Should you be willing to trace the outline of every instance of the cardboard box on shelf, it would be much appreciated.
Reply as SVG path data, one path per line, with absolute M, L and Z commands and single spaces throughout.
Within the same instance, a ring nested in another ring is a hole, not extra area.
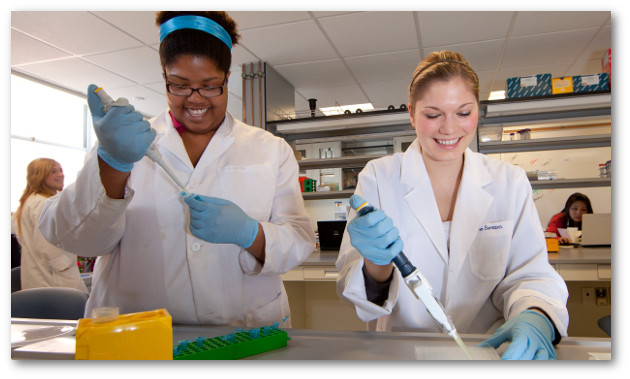
M 579 93 L 580 92 L 591 92 L 607 90 L 609 89 L 609 75 L 606 73 L 599 73 L 597 74 L 587 75 L 573 76 L 573 92 Z
M 566 77 L 552 78 L 552 94 L 571 93 L 573 92 L 573 81 L 571 76 Z
M 552 94 L 552 85 L 551 74 L 547 73 L 545 74 L 541 74 L 529 76 L 508 78 L 506 84 L 506 90 L 507 98 L 513 98 L 536 97 L 550 95 Z

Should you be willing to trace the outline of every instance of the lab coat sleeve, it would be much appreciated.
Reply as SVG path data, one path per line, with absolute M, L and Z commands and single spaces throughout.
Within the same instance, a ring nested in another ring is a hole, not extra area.
M 492 300 L 496 307 L 503 310 L 504 318 L 508 320 L 529 308 L 536 307 L 543 309 L 550 317 L 552 321 L 562 336 L 566 336 L 569 318 L 566 304 L 568 297 L 568 290 L 564 281 L 548 262 L 548 255 L 544 236 L 532 195 L 531 186 L 523 171 L 515 182 L 515 196 L 519 196 L 515 205 L 514 214 L 516 215 L 509 260 L 505 277 L 498 285 L 493 294 Z
M 89 154 L 83 168 L 79 173 L 76 181 L 58 194 L 47 200 L 40 217 L 38 227 L 44 237 L 52 244 L 75 255 L 86 256 L 96 256 L 109 254 L 116 248 L 125 231 L 125 210 L 133 195 L 133 191 L 127 186 L 124 199 L 111 199 L 106 194 L 100 178 L 100 173 L 98 165 L 98 158 L 95 147 Z
M 260 222 L 265 235 L 265 261 L 263 266 L 247 251 L 243 250 L 239 258 L 240 264 L 245 273 L 251 275 L 277 275 L 285 273 L 301 264 L 315 249 L 315 236 L 310 219 L 304 206 L 298 178 L 298 165 L 292 150 L 284 140 L 277 139 L 279 155 L 279 162 L 276 186 L 269 222 Z
M 51 244 L 46 240 L 38 229 L 34 227 L 31 239 L 32 246 L 32 251 L 36 252 L 54 272 L 62 272 L 76 265 L 76 259 L 72 259 L 67 255 L 65 251 Z M 40 196 L 31 196 L 29 199 L 29 205 L 25 210 L 25 214 L 21 217 L 27 217 L 33 221 L 31 225 L 36 225 L 45 203 L 46 199 Z
M 363 272 L 364 259 L 358 251 L 351 244 L 350 238 L 346 229 L 343 236 L 338 258 L 336 262 L 336 267 L 340 274 L 337 279 L 337 292 L 339 297 L 355 307 L 358 317 L 363 321 L 370 321 L 391 315 L 392 310 L 397 301 L 398 289 L 400 281 L 399 276 L 396 271 L 392 278 L 387 299 L 383 305 L 379 306 L 369 301 L 367 297 Z M 355 193 L 365 199 L 376 207 L 380 209 L 380 202 L 377 189 L 375 171 L 369 162 L 359 175 L 358 183 Z M 348 219 L 349 223 L 356 215 L 356 210 L 351 210 Z

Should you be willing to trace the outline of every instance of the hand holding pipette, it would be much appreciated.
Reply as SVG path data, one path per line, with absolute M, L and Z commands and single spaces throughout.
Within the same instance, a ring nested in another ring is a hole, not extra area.
M 119 171 L 124 172 L 131 171 L 134 163 L 138 161 L 145 155 L 162 167 L 165 171 L 185 193 L 189 192 L 183 184 L 166 164 L 156 146 L 152 143 L 155 138 L 156 133 L 144 119 L 124 97 L 114 101 L 101 87 L 91 84 L 88 88 L 88 103 L 93 119 L 94 129 L 99 141 L 98 154 L 107 164 Z
M 472 359 L 465 345 L 458 334 L 452 320 L 434 294 L 430 285 L 426 279 L 407 258 L 402 251 L 403 244 L 399 237 L 398 232 L 390 218 L 386 216 L 382 210 L 375 209 L 372 205 L 356 194 L 350 198 L 350 204 L 357 212 L 357 216 L 349 223 L 347 228 L 353 246 L 366 258 L 379 265 L 385 265 L 393 262 L 399 270 L 405 282 L 416 298 L 422 301 L 427 311 L 441 327 L 445 333 L 452 337 L 464 351 L 468 357 Z M 352 241 L 353 238 L 358 238 L 358 243 Z M 369 233 L 374 233 L 370 240 Z

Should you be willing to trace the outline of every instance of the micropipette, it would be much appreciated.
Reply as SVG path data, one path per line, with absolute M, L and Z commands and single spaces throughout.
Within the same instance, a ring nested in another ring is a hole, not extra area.
M 161 154 L 154 143 L 152 143 L 145 154 L 149 158 L 160 166 L 187 195 L 189 192 L 166 163 L 164 161 Z M 125 106 L 130 104 L 126 98 L 120 98 L 115 101 L 104 91 L 102 87 L 98 87 L 94 91 L 99 97 L 104 105 L 103 110 L 105 113 L 114 106 Z
M 432 289 L 427 279 L 416 268 L 401 251 L 392 261 L 400 271 L 405 282 L 417 299 L 421 300 L 428 312 L 441 327 L 445 333 L 453 338 L 471 360 L 472 357 L 456 330 L 455 326 L 447 312 L 434 294 Z M 358 215 L 362 216 L 374 210 L 374 207 L 366 201 L 357 208 Z

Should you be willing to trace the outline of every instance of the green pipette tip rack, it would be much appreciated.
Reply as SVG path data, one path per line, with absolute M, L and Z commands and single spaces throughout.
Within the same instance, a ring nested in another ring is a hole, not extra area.
M 286 347 L 289 339 L 287 332 L 277 328 L 278 327 L 266 327 L 256 328 L 245 331 L 239 331 L 223 336 L 211 338 L 198 337 L 191 341 L 179 341 L 178 345 L 174 347 L 173 356 L 173 360 L 235 360 L 280 348 Z

